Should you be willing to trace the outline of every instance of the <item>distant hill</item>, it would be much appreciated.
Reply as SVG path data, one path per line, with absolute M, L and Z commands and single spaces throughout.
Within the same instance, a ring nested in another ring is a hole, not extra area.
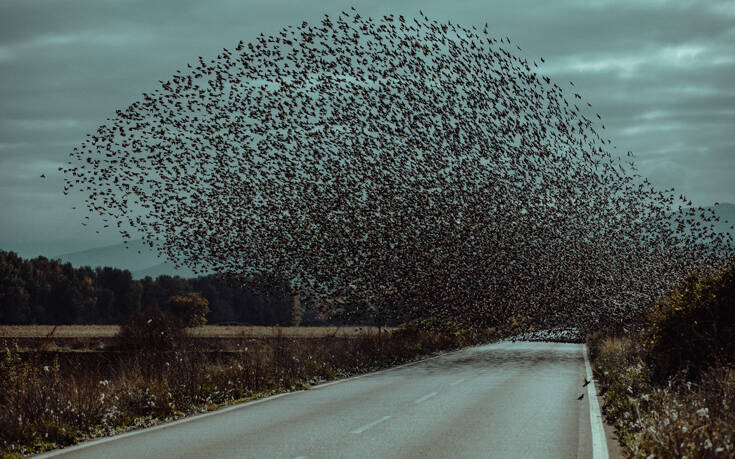
M 172 264 L 165 262 L 144 269 L 132 271 L 132 275 L 134 279 L 142 279 L 146 277 L 150 277 L 154 279 L 161 275 L 178 276 L 184 278 L 194 278 L 198 276 L 195 273 L 186 267 L 176 268 Z
M 735 237 L 735 230 L 730 229 L 730 227 L 735 225 L 735 204 L 728 203 L 724 203 L 714 207 L 714 208 L 720 218 L 720 222 L 715 222 L 715 227 L 716 231 L 723 233 L 731 233 Z
M 8 240 L 0 239 L 0 250 L 12 251 L 16 253 L 20 256 L 28 259 L 43 256 L 47 258 L 55 258 L 62 254 L 67 254 L 80 251 L 88 250 L 92 248 L 108 246 L 117 243 L 119 239 L 106 240 L 102 239 L 78 238 L 60 238 L 62 239 L 20 241 L 16 240 Z
M 165 260 L 159 257 L 157 253 L 140 240 L 133 240 L 126 245 L 122 243 L 74 252 L 64 254 L 54 257 L 70 263 L 75 267 L 87 266 L 96 267 L 103 267 L 108 266 L 128 270 L 132 273 L 134 278 L 139 279 L 149 276 L 154 278 L 160 275 L 175 275 L 185 278 L 197 277 L 192 271 L 186 268 L 177 269 Z

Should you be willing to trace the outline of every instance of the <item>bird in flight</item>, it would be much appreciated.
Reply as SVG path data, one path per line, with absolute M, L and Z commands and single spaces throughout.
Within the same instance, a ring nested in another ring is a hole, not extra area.
M 544 326 L 573 325 L 581 328 L 626 323 L 695 266 L 712 269 L 732 256 L 731 235 L 714 233 L 706 212 L 677 212 L 674 190 L 660 190 L 625 165 L 582 102 L 583 94 L 565 89 L 516 54 L 509 37 L 493 37 L 491 25 L 482 30 L 427 18 L 422 10 L 415 19 L 391 14 L 374 18 L 362 16 L 352 7 L 348 12 L 283 27 L 279 31 L 236 42 L 212 56 L 194 58 L 79 141 L 63 170 L 65 195 L 73 188 L 81 193 L 88 211 L 114 223 L 125 242 L 137 233 L 147 245 L 171 261 L 199 272 L 210 270 L 235 282 L 247 282 L 257 275 L 279 280 L 294 292 L 306 292 L 323 313 L 355 317 L 371 313 L 398 321 L 436 316 L 457 318 L 477 326 L 495 326 L 519 315 Z

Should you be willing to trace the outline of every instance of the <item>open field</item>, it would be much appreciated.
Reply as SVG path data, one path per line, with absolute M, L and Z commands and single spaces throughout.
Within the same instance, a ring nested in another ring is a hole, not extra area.
M 224 325 L 207 325 L 188 330 L 191 336 L 203 338 L 267 338 L 272 337 L 305 338 L 317 338 L 337 336 L 354 336 L 374 333 L 378 333 L 378 328 L 369 326 L 321 327 L 288 327 L 266 326 Z M 114 338 L 119 330 L 119 325 L 58 325 L 53 334 L 53 338 L 64 338 L 75 339 Z M 44 338 L 54 329 L 54 325 L 0 325 L 0 338 Z
M 230 325 L 226 326 L 213 325 L 187 329 L 188 341 L 202 349 L 220 350 L 235 349 L 244 344 L 245 340 L 272 341 L 282 339 L 311 341 L 338 338 L 348 339 L 378 335 L 378 327 L 289 327 Z M 118 348 L 119 342 L 117 335 L 120 327 L 116 325 L 36 325 L 21 326 L 14 325 L 0 325 L 0 342 L 6 340 L 17 344 L 22 351 L 32 351 L 42 348 L 47 351 L 59 352 L 72 351 L 102 351 Z M 392 329 L 383 327 L 383 331 Z

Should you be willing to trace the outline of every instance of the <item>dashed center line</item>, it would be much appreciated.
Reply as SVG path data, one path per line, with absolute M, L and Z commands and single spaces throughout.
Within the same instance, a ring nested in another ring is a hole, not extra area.
M 351 432 L 351 433 L 356 434 L 360 434 L 377 425 L 391 418 L 391 416 L 385 416 L 373 422 L 372 422 L 352 431 Z
M 450 382 L 450 386 L 455 386 L 459 384 L 460 384 L 466 380 L 463 378 L 461 379 L 460 379 L 451 383 Z
M 419 404 L 437 395 L 439 393 L 437 392 L 432 392 L 430 393 L 425 395 L 418 399 L 414 401 L 415 404 Z

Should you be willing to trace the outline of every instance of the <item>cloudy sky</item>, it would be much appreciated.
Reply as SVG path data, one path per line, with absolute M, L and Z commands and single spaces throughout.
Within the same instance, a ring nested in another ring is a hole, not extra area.
M 206 2 L 200 0 L 114 1 L 1 0 L 0 11 L 0 249 L 13 249 L 29 256 L 33 250 L 50 255 L 118 242 L 118 234 L 81 227 L 82 205 L 62 195 L 63 179 L 57 171 L 73 147 L 117 110 L 125 107 L 200 56 L 211 59 L 224 47 L 232 49 L 239 40 L 250 41 L 260 33 L 275 34 L 283 26 L 317 21 L 325 14 L 334 15 L 354 4 L 362 15 L 371 16 L 393 13 L 415 16 L 421 8 L 429 18 L 469 25 L 487 23 L 496 36 L 510 36 L 532 60 L 542 56 L 547 60 L 543 70 L 558 82 L 574 81 L 579 93 L 602 115 L 618 152 L 632 150 L 637 154 L 640 172 L 662 188 L 674 187 L 700 205 L 710 205 L 715 201 L 735 203 L 735 1 L 596 0 L 444 1 L 440 0 L 373 2 L 250 0 Z

